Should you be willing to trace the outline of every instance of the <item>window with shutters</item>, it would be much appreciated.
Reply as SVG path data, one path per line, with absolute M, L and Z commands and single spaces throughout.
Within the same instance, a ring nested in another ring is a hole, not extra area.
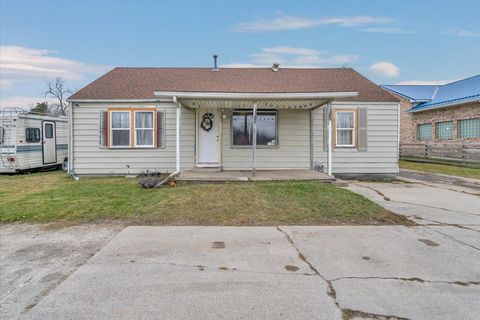
M 163 147 L 164 143 L 164 113 L 153 109 L 130 109 L 120 110 L 116 109 L 101 113 L 99 131 L 100 135 L 98 143 L 102 146 L 112 148 L 146 148 Z
M 334 114 L 334 118 L 335 126 L 334 124 L 335 132 L 335 147 L 355 147 L 356 143 L 356 110 L 336 110 Z
M 154 147 L 154 111 L 134 111 L 135 118 L 134 122 L 135 126 L 135 147 Z
M 131 146 L 131 139 L 130 135 L 131 125 L 130 117 L 131 113 L 130 111 L 111 111 L 110 116 L 110 147 L 127 147 Z

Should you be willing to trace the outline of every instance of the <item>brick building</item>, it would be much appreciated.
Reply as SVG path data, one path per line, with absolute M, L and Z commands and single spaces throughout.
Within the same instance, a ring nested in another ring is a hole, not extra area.
M 419 152 L 423 152 L 425 157 L 429 150 L 439 149 L 437 156 L 441 158 L 464 158 L 480 163 L 480 151 L 477 147 L 480 143 L 480 74 L 472 77 L 443 85 L 387 85 L 381 86 L 401 99 L 400 108 L 400 144 L 403 151 L 409 150 L 414 157 Z

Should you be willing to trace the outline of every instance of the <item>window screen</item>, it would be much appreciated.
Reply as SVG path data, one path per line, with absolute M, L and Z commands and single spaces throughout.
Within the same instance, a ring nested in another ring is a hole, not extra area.
M 144 112 L 135 112 L 135 122 L 136 146 L 154 146 L 154 113 L 149 111 Z
M 36 143 L 40 142 L 41 137 L 40 136 L 40 129 L 38 128 L 27 128 L 25 129 L 26 141 L 28 143 Z
M 130 112 L 111 112 L 111 131 L 112 135 L 111 140 L 111 146 L 130 146 Z
M 261 110 L 257 112 L 256 127 L 257 145 L 262 146 L 277 146 L 277 111 L 263 111 Z M 244 145 L 247 146 L 253 144 L 253 111 L 234 111 L 232 118 L 232 133 L 233 145 L 240 146 Z
M 458 132 L 459 138 L 467 139 L 474 138 L 480 138 L 480 118 L 474 118 L 476 119 L 471 119 L 459 120 L 458 123 Z
M 453 135 L 452 131 L 453 123 L 452 121 L 446 121 L 442 122 L 437 122 L 435 125 L 435 133 L 436 139 L 441 140 L 446 140 L 451 139 Z
M 355 111 L 338 111 L 335 113 L 336 121 L 335 119 L 336 129 L 336 146 L 348 146 L 350 147 L 355 145 Z
M 425 141 L 432 140 L 432 124 L 421 124 L 417 126 L 417 135 L 419 140 L 421 141 Z

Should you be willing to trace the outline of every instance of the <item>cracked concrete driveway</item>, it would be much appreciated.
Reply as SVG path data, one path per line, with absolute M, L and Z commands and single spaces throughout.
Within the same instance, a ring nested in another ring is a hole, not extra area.
M 381 183 L 353 182 L 349 188 L 398 213 L 406 215 L 417 222 L 419 226 L 313 226 L 247 227 L 129 227 L 123 230 L 54 289 L 45 293 L 20 317 L 26 319 L 297 319 L 476 319 L 480 313 L 480 200 L 477 190 L 451 185 L 412 180 L 407 183 Z
M 57 318 L 80 319 L 160 319 L 340 319 L 344 318 L 363 319 L 387 317 L 393 319 L 477 319 L 480 312 L 480 263 L 478 251 L 424 227 L 385 226 L 345 227 L 128 227 L 27 313 L 27 319 L 52 319 Z

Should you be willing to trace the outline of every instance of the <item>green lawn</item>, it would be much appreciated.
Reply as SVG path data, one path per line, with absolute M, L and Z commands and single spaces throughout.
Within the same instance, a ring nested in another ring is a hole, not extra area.
M 344 224 L 348 225 L 397 224 L 411 224 L 406 218 L 392 213 L 361 196 L 332 185 L 313 182 L 247 182 L 198 184 L 180 183 L 175 187 L 169 187 L 158 189 L 142 189 L 136 179 L 117 178 L 83 178 L 75 182 L 62 171 L 12 176 L 0 176 L 0 222 L 64 222 L 79 223 L 120 221 L 131 224 L 174 225 L 270 225 L 287 224 L 310 225 L 329 225 Z
M 421 171 L 455 176 L 459 176 L 471 178 L 480 179 L 480 168 L 471 168 L 452 165 L 427 163 L 417 162 L 412 161 L 400 160 L 399 163 L 401 169 L 405 169 Z

